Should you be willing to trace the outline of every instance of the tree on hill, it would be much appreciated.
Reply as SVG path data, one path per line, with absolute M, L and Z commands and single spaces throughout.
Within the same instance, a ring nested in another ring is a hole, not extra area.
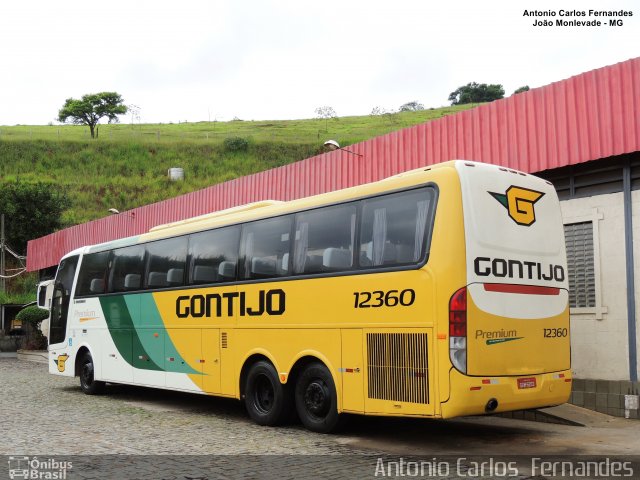
M 30 184 L 17 181 L 0 184 L 0 213 L 5 213 L 5 219 L 7 244 L 22 254 L 26 253 L 27 241 L 52 233 L 61 227 L 61 213 L 70 206 L 70 202 L 64 191 L 57 189 L 54 185 L 42 183 Z
M 504 89 L 502 85 L 498 84 L 479 84 L 475 82 L 471 82 L 466 85 L 461 87 L 450 93 L 448 100 L 452 102 L 451 105 L 458 105 L 471 103 L 490 102 L 495 100 L 504 98 Z
M 530 90 L 530 86 L 529 88 L 528 84 L 517 89 L 513 92 L 513 95 L 525 92 Z
M 315 112 L 318 116 L 318 118 L 325 119 L 325 131 L 328 131 L 328 119 L 333 118 L 337 118 L 337 115 L 333 107 L 329 106 L 323 106 L 315 109 Z
M 123 102 L 121 95 L 115 92 L 102 92 L 95 94 L 85 94 L 80 100 L 72 98 L 66 100 L 58 115 L 58 121 L 64 123 L 68 121 L 73 124 L 89 126 L 92 139 L 98 137 L 98 124 L 101 118 L 107 117 L 109 123 L 118 123 L 119 120 L 117 115 L 127 114 L 128 108 Z
M 424 110 L 424 105 L 423 105 L 417 101 L 413 100 L 415 101 L 408 102 L 400 106 L 399 111 L 403 112 L 410 111 L 419 111 Z

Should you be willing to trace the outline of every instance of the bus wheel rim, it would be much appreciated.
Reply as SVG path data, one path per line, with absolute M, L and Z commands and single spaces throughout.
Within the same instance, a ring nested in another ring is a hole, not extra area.
M 316 417 L 321 418 L 325 417 L 329 410 L 331 401 L 330 391 L 326 383 L 320 379 L 316 379 L 309 383 L 305 391 L 304 398 L 305 407 L 309 413 Z
M 267 413 L 272 409 L 275 395 L 275 391 L 271 381 L 265 376 L 261 375 L 256 380 L 253 402 L 257 410 L 262 413 Z

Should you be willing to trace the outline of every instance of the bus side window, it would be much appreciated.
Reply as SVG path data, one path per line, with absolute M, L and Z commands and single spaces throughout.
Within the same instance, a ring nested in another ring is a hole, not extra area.
M 283 260 L 289 252 L 292 216 L 284 216 L 252 222 L 245 224 L 242 231 L 240 273 L 242 279 L 255 279 L 285 276 L 289 274 L 289 261 L 283 266 Z
M 189 279 L 188 283 L 192 285 L 216 283 L 233 281 L 236 277 L 236 266 L 238 258 L 240 226 L 234 226 L 201 232 L 190 235 L 189 242 Z
M 144 287 L 149 289 L 162 288 L 173 286 L 180 286 L 184 284 L 184 272 L 186 264 L 188 238 L 185 236 L 175 238 L 160 240 L 146 244 L 147 259 L 146 272 Z M 169 281 L 169 274 L 171 271 L 171 285 Z
M 360 252 L 359 256 L 360 266 L 364 268 L 371 267 L 403 265 L 419 263 L 425 256 L 430 236 L 429 229 L 432 223 L 435 192 L 433 188 L 426 187 L 419 189 L 376 197 L 364 201 L 360 233 Z
M 142 277 L 144 270 L 145 249 L 143 245 L 134 245 L 136 246 L 127 247 L 114 250 L 112 260 L 108 283 L 108 292 L 120 292 L 136 290 L 140 288 L 140 283 L 139 278 Z M 138 281 L 135 280 L 137 275 Z
M 325 207 L 297 214 L 296 221 L 293 262 L 293 272 L 297 274 L 347 270 L 352 269 L 356 222 L 356 203 L 350 203 L 344 205 Z
M 83 255 L 76 288 L 76 296 L 93 295 L 105 293 L 105 289 L 107 277 L 107 272 L 110 255 L 110 251 L 106 251 Z

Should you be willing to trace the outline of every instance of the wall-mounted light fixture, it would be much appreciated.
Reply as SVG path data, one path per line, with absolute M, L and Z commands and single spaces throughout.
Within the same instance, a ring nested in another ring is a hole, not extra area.
M 325 141 L 323 145 L 327 151 L 330 151 L 341 150 L 354 155 L 361 157 L 364 155 L 356 153 L 345 148 L 340 147 L 339 143 L 333 139 L 329 140 Z
M 135 212 L 120 212 L 118 209 L 114 208 L 110 208 L 109 207 L 108 212 L 115 215 L 119 215 L 122 214 L 131 217 L 131 218 L 135 218 Z

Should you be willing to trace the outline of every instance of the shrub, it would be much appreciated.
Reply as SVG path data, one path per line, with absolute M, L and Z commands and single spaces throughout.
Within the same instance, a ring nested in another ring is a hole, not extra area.
M 26 332 L 26 337 L 23 341 L 23 347 L 30 350 L 34 350 L 45 349 L 47 346 L 47 339 L 42 333 L 38 327 L 39 323 L 48 318 L 49 312 L 34 305 L 24 308 L 16 315 L 16 319 L 22 321 Z
M 229 137 L 224 139 L 223 145 L 225 150 L 230 152 L 247 151 L 249 144 L 248 140 L 242 137 Z
M 49 312 L 34 305 L 23 309 L 16 315 L 16 319 L 21 321 L 30 323 L 35 326 L 40 322 L 45 319 L 49 317 Z

